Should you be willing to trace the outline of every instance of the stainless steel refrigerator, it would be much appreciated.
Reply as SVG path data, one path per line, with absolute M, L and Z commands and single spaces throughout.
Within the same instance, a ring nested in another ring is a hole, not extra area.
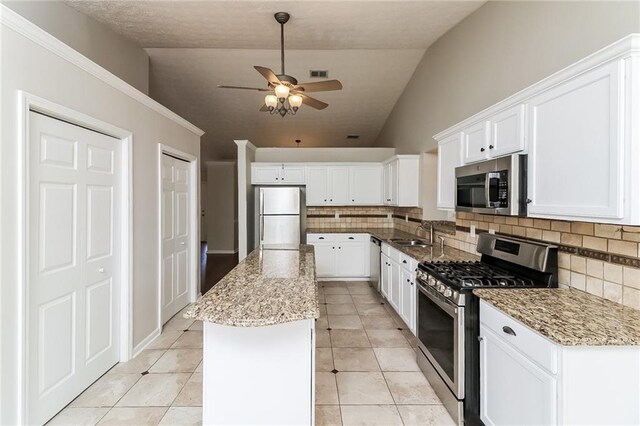
M 281 245 L 296 245 L 306 243 L 306 210 L 305 187 L 260 186 L 255 188 L 255 240 L 256 246 Z

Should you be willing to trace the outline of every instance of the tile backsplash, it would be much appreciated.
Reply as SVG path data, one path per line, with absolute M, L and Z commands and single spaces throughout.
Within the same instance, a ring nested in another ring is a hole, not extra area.
M 393 218 L 392 220 L 393 207 L 378 206 L 366 207 L 332 206 L 328 207 L 307 207 L 307 228 L 314 228 L 394 228 Z
M 498 234 L 530 239 L 559 245 L 559 283 L 561 287 L 572 287 L 640 310 L 640 227 L 603 224 L 488 215 L 459 212 L 456 215 L 456 235 L 444 235 L 446 244 L 455 248 L 472 253 L 476 253 L 477 236 L 471 236 L 471 226 L 475 227 L 476 233 L 492 231 Z

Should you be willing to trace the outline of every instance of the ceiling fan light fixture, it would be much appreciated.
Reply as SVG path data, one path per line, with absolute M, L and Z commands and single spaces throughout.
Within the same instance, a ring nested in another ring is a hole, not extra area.
M 290 96 L 289 96 L 288 100 L 291 107 L 295 110 L 297 110 L 302 104 L 302 100 L 303 102 L 302 96 L 294 94 Z
M 290 88 L 286 86 L 281 84 L 276 86 L 275 87 L 275 93 L 277 97 L 277 98 L 281 100 L 281 102 L 288 97 Z
M 265 96 L 265 105 L 270 109 L 274 108 L 276 107 L 278 103 L 278 97 L 272 94 L 270 94 Z

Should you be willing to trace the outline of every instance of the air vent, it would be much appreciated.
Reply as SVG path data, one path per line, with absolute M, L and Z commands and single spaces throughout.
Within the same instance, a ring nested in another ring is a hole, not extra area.
M 328 78 L 328 71 L 326 70 L 310 70 L 310 77 L 313 78 Z
M 347 135 L 347 137 L 345 138 L 350 139 L 359 139 L 360 136 L 358 135 Z

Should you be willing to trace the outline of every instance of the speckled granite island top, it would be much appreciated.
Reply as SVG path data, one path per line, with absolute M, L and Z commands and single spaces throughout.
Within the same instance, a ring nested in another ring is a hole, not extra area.
M 443 261 L 474 261 L 479 260 L 479 256 L 446 246 L 443 253 L 440 249 L 440 244 L 438 240 L 432 247 L 408 247 L 395 244 L 390 240 L 399 238 L 406 239 L 416 238 L 416 235 L 390 228 L 307 228 L 307 234 L 338 233 L 352 233 L 369 234 L 378 238 L 398 250 L 420 262 Z
M 476 289 L 474 294 L 514 318 L 558 344 L 565 346 L 595 346 L 640 345 L 640 311 L 616 303 L 578 290 L 566 289 Z
M 255 327 L 272 325 L 319 317 L 315 273 L 314 247 L 306 244 L 285 247 L 258 248 L 252 252 L 210 290 L 196 301 L 184 315 L 184 317 L 224 325 L 242 327 Z

